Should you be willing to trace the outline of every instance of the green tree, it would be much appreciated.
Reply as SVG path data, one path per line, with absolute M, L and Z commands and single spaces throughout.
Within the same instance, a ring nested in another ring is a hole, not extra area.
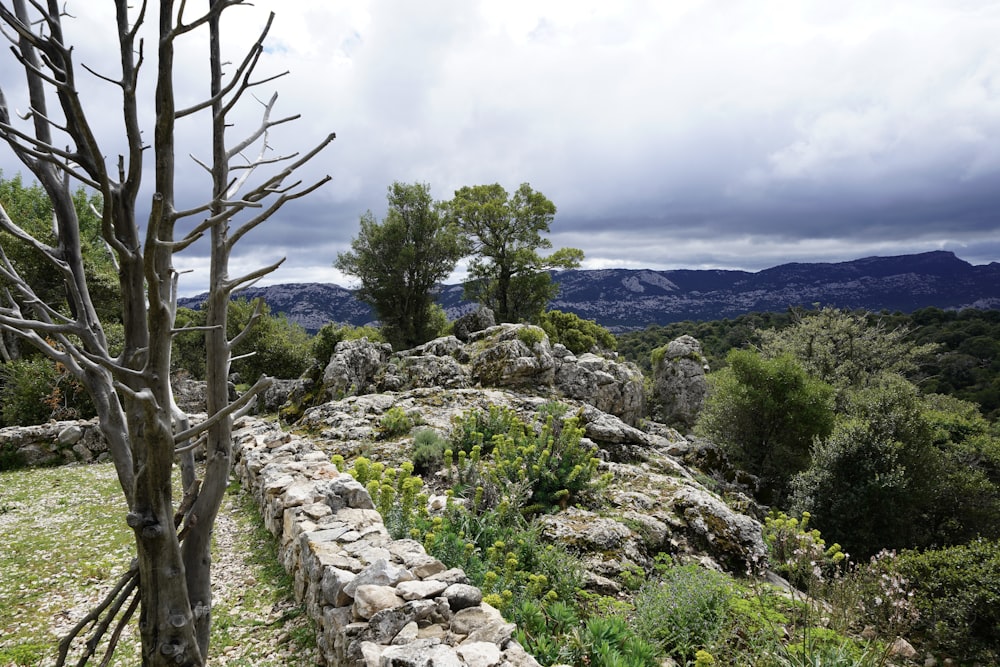
M 825 438 L 833 430 L 833 387 L 808 375 L 791 355 L 767 358 L 752 350 L 733 350 L 727 356 L 728 367 L 709 375 L 710 389 L 695 429 L 721 446 L 736 464 L 761 479 L 759 498 L 768 503 L 780 502 L 785 496 L 790 477 L 808 467 L 810 448 L 815 438 Z
M 860 387 L 886 373 L 895 373 L 905 376 L 917 370 L 938 347 L 932 344 L 917 345 L 907 338 L 910 330 L 905 325 L 891 326 L 884 320 L 870 321 L 868 313 L 861 311 L 852 312 L 834 308 L 825 307 L 817 311 L 796 314 L 796 321 L 789 327 L 777 330 L 760 331 L 762 353 L 772 357 L 787 353 L 792 354 L 808 373 L 842 390 L 851 387 Z
M 435 286 L 448 275 L 465 252 L 465 245 L 457 226 L 441 215 L 441 206 L 432 201 L 428 185 L 420 183 L 406 184 L 395 182 L 387 189 L 388 213 L 380 224 L 370 210 L 360 217 L 360 234 L 352 240 L 351 251 L 339 254 L 334 265 L 346 274 L 359 278 L 362 284 L 357 296 L 373 307 L 382 323 L 387 339 L 397 348 L 408 348 L 427 341 L 438 332 L 432 330 L 432 310 Z
M 535 321 L 551 299 L 557 294 L 558 286 L 552 282 L 548 270 L 577 268 L 583 258 L 583 251 L 573 248 L 562 248 L 545 257 L 538 254 L 538 250 L 552 248 L 551 241 L 544 237 L 556 212 L 555 204 L 524 182 L 511 196 L 500 184 L 467 186 L 456 191 L 454 199 L 448 204 L 449 213 L 468 237 L 474 258 L 469 267 L 470 278 L 465 284 L 466 298 L 480 302 L 493 310 L 499 322 Z
M 916 387 L 896 374 L 886 373 L 868 381 L 868 386 L 848 394 L 846 409 L 829 438 L 818 441 L 813 450 L 811 465 L 792 481 L 793 509 L 798 512 L 809 511 L 826 536 L 840 544 L 853 556 L 865 558 L 884 548 L 899 549 L 928 543 L 932 536 L 928 519 L 942 472 L 940 452 L 933 446 L 934 431 Z
M 245 299 L 238 299 L 230 302 L 228 323 L 231 338 L 246 329 L 246 335 L 240 339 L 233 349 L 232 371 L 240 375 L 242 382 L 253 383 L 263 375 L 287 379 L 299 377 L 307 368 L 311 359 L 311 339 L 302 327 L 289 321 L 284 314 L 273 315 L 266 303 L 249 302 Z

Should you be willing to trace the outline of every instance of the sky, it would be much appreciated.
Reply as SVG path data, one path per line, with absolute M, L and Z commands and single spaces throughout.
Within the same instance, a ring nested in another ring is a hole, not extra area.
M 386 188 L 394 181 L 428 183 L 435 199 L 446 200 L 461 186 L 497 183 L 512 191 L 526 181 L 558 207 L 549 237 L 554 245 L 584 249 L 583 268 L 726 269 L 758 270 L 786 262 L 838 262 L 869 256 L 948 250 L 976 265 L 1000 259 L 1000 2 L 981 0 L 788 0 L 423 0 L 257 0 L 226 12 L 224 50 L 237 63 L 272 9 L 276 14 L 260 73 L 290 73 L 255 90 L 263 100 L 278 92 L 277 115 L 302 114 L 298 121 L 276 128 L 269 140 L 275 155 L 304 151 L 332 130 L 338 138 L 299 175 L 307 183 L 329 174 L 332 180 L 308 198 L 292 203 L 242 241 L 233 255 L 233 275 L 287 257 L 284 266 L 262 283 L 355 282 L 332 268 L 337 253 L 347 251 L 365 210 L 384 217 Z M 109 1 L 68 0 L 67 32 L 78 62 L 112 75 L 116 59 Z M 80 70 L 81 92 L 113 161 L 120 133 L 112 87 Z M 188 153 L 205 159 L 204 117 L 179 130 L 185 147 L 179 181 L 183 197 L 194 203 L 204 196 L 205 176 Z M 179 94 L 191 102 L 203 95 L 204 44 L 196 37 L 178 54 Z M 205 290 L 205 247 L 197 246 L 175 257 L 184 295 Z M 16 105 L 20 79 L 12 57 L 0 53 L 0 85 Z M 251 99 L 232 130 L 234 137 L 256 128 L 260 105 Z M 19 170 L 8 150 L 0 147 L 0 167 L 7 176 Z

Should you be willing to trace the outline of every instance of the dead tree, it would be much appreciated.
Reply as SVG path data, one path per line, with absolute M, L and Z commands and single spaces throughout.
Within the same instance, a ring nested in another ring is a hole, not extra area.
M 0 81 L 0 136 L 37 179 L 52 201 L 57 242 L 49 246 L 28 234 L 0 208 L 0 228 L 40 251 L 66 282 L 66 305 L 42 302 L 0 248 L 0 275 L 9 287 L 0 304 L 0 330 L 12 333 L 62 364 L 81 381 L 93 399 L 128 507 L 126 521 L 135 534 L 136 560 L 106 600 L 60 643 L 60 664 L 87 633 L 81 665 L 103 645 L 111 652 L 122 627 L 138 607 L 143 665 L 202 665 L 206 663 L 211 615 L 209 538 L 230 474 L 232 421 L 266 385 L 265 378 L 233 403 L 228 400 L 227 383 L 232 348 L 238 340 L 225 337 L 228 296 L 277 268 L 280 262 L 243 276 L 229 277 L 228 264 L 234 244 L 288 202 L 319 188 L 329 177 L 307 184 L 294 180 L 294 173 L 334 139 L 331 133 L 304 154 L 270 155 L 267 131 L 296 117 L 272 118 L 276 97 L 262 104 L 261 124 L 230 145 L 226 138 L 230 113 L 249 93 L 277 78 L 255 74 L 273 15 L 245 56 L 224 73 L 220 42 L 222 14 L 245 0 L 207 0 L 207 10 L 195 16 L 185 0 L 153 3 L 115 0 L 118 69 L 113 75 L 75 63 L 62 27 L 71 19 L 54 0 L 0 1 L 0 25 L 22 70 L 31 105 L 12 115 L 2 91 L 10 82 Z M 176 274 L 172 257 L 207 236 L 211 249 L 210 284 L 206 323 L 207 420 L 192 426 L 174 404 L 170 383 L 170 354 L 176 308 Z M 70 191 L 82 183 L 103 197 L 102 233 L 118 262 L 125 338 L 123 351 L 112 355 L 85 280 L 78 221 Z M 211 155 L 193 158 L 213 184 L 210 202 L 182 209 L 176 199 L 176 127 L 178 120 L 200 116 L 213 128 Z M 126 150 L 109 166 L 79 93 L 78 76 L 94 76 L 120 95 Z M 174 52 L 196 31 L 207 32 L 210 46 L 204 69 L 211 96 L 195 106 L 177 109 L 174 75 Z M 144 63 L 140 32 L 148 12 L 156 14 L 155 125 L 144 133 L 141 100 L 135 99 Z M 144 159 L 152 161 L 154 182 L 143 234 L 138 218 Z M 172 469 L 182 461 L 184 496 L 176 499 L 171 488 Z M 196 472 L 192 452 L 204 448 L 204 464 Z M 190 232 L 177 236 L 179 221 L 195 221 Z

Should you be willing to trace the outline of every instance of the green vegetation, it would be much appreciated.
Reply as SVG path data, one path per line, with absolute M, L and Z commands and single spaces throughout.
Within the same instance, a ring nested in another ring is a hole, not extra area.
M 615 350 L 617 345 L 616 338 L 609 331 L 592 320 L 586 320 L 573 313 L 554 310 L 543 311 L 540 317 L 538 323 L 548 336 L 552 344 L 562 344 L 574 354 L 580 354 L 596 350 Z
M 791 476 L 807 468 L 810 462 L 810 448 L 815 438 L 825 438 L 833 428 L 833 389 L 821 380 L 811 377 L 791 354 L 769 359 L 751 350 L 733 350 L 727 357 L 728 366 L 710 376 L 710 392 L 698 421 L 697 430 L 720 445 L 735 463 L 762 480 L 757 496 L 767 503 L 781 503 L 786 496 Z
M 538 250 L 552 248 L 551 242 L 545 236 L 556 211 L 555 204 L 524 182 L 512 195 L 498 184 L 461 187 L 447 206 L 448 214 L 467 237 L 474 258 L 469 267 L 469 279 L 465 286 L 465 298 L 482 303 L 493 310 L 498 322 L 535 321 L 558 290 L 548 272 L 553 269 L 569 269 L 578 267 L 583 257 L 582 251 L 574 248 L 562 248 L 545 257 L 538 254 Z
M 388 213 L 380 224 L 370 210 L 361 217 L 359 235 L 352 240 L 351 250 L 338 255 L 335 266 L 346 274 L 357 277 L 361 282 L 358 297 L 372 306 L 380 319 L 383 333 L 396 349 L 412 348 L 438 335 L 440 326 L 433 316 L 434 287 L 449 275 L 465 252 L 466 244 L 457 224 L 442 215 L 442 204 L 432 202 L 429 185 L 420 183 L 406 184 L 395 182 L 387 189 Z

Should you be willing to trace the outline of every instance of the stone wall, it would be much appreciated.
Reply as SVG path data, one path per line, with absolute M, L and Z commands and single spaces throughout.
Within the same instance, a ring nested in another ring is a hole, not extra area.
M 0 428 L 0 470 L 21 467 L 50 466 L 78 462 L 102 461 L 108 459 L 107 446 L 96 419 L 84 421 L 55 421 L 37 425 Z
M 318 625 L 320 653 L 329 665 L 368 665 L 374 667 L 458 666 L 483 667 L 537 667 L 538 663 L 511 637 L 516 627 L 506 622 L 497 610 L 482 601 L 482 591 L 470 585 L 463 571 L 450 568 L 427 554 L 419 542 L 391 539 L 366 490 L 349 475 L 339 472 L 324 453 L 307 441 L 262 421 L 246 420 L 235 430 L 235 473 L 257 500 L 267 527 L 276 537 L 284 567 L 294 575 L 296 595 Z

